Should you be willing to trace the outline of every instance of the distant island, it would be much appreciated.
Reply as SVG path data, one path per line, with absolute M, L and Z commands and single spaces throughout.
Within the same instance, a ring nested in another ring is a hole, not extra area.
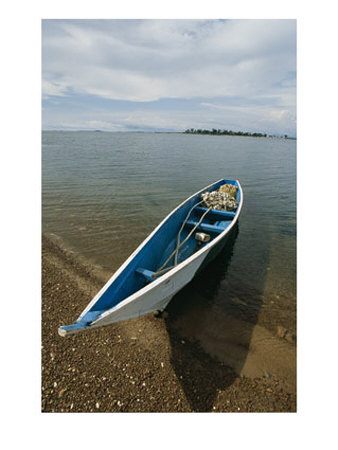
M 255 132 L 255 133 L 239 131 L 225 130 L 217 129 L 213 128 L 212 130 L 190 128 L 190 129 L 185 130 L 184 133 L 191 134 L 215 135 L 222 135 L 239 136 L 260 137 L 277 137 L 275 136 L 269 135 L 265 133 L 259 133 Z M 294 138 L 289 138 L 286 134 L 281 137 L 283 137 L 287 139 L 296 139 Z

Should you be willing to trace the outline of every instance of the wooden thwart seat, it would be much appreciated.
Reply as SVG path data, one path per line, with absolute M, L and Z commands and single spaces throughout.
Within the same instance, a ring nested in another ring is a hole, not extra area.
M 220 217 L 220 220 L 225 219 L 233 219 L 235 216 L 235 212 L 218 210 L 212 209 L 208 214 L 216 216 Z M 204 213 L 207 209 L 208 208 L 199 206 L 195 208 L 196 213 L 197 212 Z
M 224 228 L 222 227 L 204 223 L 202 222 L 198 227 L 198 229 L 207 233 L 222 233 L 224 230 Z M 191 228 L 195 227 L 198 223 L 197 221 L 189 220 L 188 220 L 185 225 L 185 227 L 190 228 Z

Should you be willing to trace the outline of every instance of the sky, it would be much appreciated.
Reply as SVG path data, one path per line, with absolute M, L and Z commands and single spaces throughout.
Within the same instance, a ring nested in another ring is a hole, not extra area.
M 237 130 L 281 135 L 296 136 L 296 20 L 271 19 L 264 20 L 42 20 L 42 129 L 66 130 L 141 131 L 183 131 L 188 128 L 219 129 Z

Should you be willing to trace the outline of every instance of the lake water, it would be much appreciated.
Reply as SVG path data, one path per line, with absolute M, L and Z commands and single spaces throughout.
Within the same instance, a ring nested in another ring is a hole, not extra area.
M 217 309 L 219 318 L 228 314 L 241 320 L 259 324 L 273 332 L 278 324 L 295 332 L 296 326 L 296 141 L 287 139 L 220 136 L 206 136 L 164 133 L 123 133 L 47 131 L 42 133 L 42 177 L 43 231 L 58 235 L 68 247 L 111 273 L 115 270 L 170 211 L 192 193 L 220 178 L 239 179 L 244 193 L 244 203 L 237 234 L 214 264 L 168 307 L 181 319 L 195 309 L 206 315 L 211 307 Z

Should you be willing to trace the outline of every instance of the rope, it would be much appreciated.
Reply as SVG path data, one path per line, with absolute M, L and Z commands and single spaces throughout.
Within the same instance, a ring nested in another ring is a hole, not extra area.
M 191 236 L 201 223 L 206 215 L 206 214 L 213 208 L 209 207 L 206 212 L 202 215 L 199 221 L 193 228 L 187 236 L 183 241 L 183 242 L 176 246 L 176 248 L 170 255 L 164 263 L 152 276 L 152 278 L 155 278 L 163 273 L 176 266 L 177 264 L 177 259 L 175 259 L 175 265 L 169 267 L 163 270 L 162 269 L 167 265 L 170 260 L 178 251 L 183 245 Z M 181 232 L 191 212 L 200 202 L 198 204 L 194 205 L 194 206 L 189 212 L 181 228 L 180 232 Z
M 183 245 L 191 236 L 201 223 L 208 212 L 212 209 L 229 210 L 233 210 L 237 208 L 237 202 L 235 199 L 237 196 L 237 187 L 230 184 L 223 184 L 218 190 L 201 194 L 202 200 L 197 203 L 191 208 L 182 224 L 177 237 L 177 241 L 175 250 L 170 255 L 163 264 L 156 272 L 152 274 L 152 278 L 155 278 L 173 268 L 178 264 L 178 260 L 179 250 Z M 201 217 L 199 222 L 194 227 L 181 244 L 180 242 L 180 237 L 186 223 L 192 211 L 199 205 L 204 204 L 208 209 Z M 174 265 L 173 265 L 164 269 L 174 255 Z
M 194 209 L 195 208 L 202 203 L 203 203 L 203 200 L 196 204 L 191 208 L 182 225 L 179 231 L 177 238 L 177 243 L 176 250 L 177 248 L 177 247 L 180 243 L 180 238 L 181 232 L 182 232 L 187 221 L 191 213 Z M 175 254 L 175 260 L 174 264 L 175 266 L 177 265 L 178 251 Z

